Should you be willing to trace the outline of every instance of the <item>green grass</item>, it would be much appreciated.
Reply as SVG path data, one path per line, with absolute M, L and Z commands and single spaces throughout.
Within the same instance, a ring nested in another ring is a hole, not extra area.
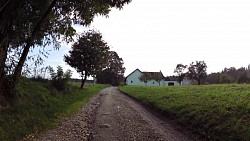
M 67 116 L 71 116 L 75 114 L 82 106 L 88 102 L 88 100 L 96 94 L 102 89 L 109 86 L 107 85 L 99 85 L 87 84 L 84 90 L 81 90 L 77 87 L 71 84 L 71 85 L 67 91 L 71 93 L 66 94 L 62 94 L 51 87 L 48 83 L 36 82 L 27 79 L 23 79 L 18 87 L 17 91 L 18 99 L 15 104 L 12 108 L 4 109 L 0 109 L 0 140 L 17 140 L 34 133 L 50 129 L 56 127 L 59 121 L 63 118 Z
M 136 98 L 137 99 L 162 111 L 166 114 L 177 119 L 177 121 L 193 131 L 210 140 L 243 140 L 250 141 L 250 85 L 244 84 L 231 84 L 229 85 L 215 85 L 193 86 L 186 86 L 164 87 L 148 87 L 130 86 L 120 87 L 120 90 Z

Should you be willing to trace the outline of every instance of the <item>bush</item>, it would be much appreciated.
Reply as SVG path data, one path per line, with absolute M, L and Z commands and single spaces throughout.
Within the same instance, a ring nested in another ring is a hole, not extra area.
M 59 91 L 64 91 L 68 86 L 68 84 L 67 84 L 70 79 L 70 78 L 72 74 L 71 70 L 67 70 L 64 74 L 63 68 L 60 66 L 57 67 L 57 72 L 55 73 L 53 69 L 54 68 L 51 68 L 49 69 L 52 81 L 51 79 L 51 83 L 53 86 L 54 87 Z

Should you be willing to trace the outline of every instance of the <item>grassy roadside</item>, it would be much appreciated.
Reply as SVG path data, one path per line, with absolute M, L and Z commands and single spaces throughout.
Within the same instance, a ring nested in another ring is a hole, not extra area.
M 120 90 L 130 95 L 143 102 L 163 111 L 165 114 L 170 115 L 178 120 L 182 124 L 209 140 L 246 140 L 250 141 L 250 85 L 244 84 L 240 85 L 236 84 L 229 85 L 215 85 L 193 86 L 182 87 L 178 86 L 174 87 L 150 87 L 128 86 L 120 87 Z
M 88 84 L 84 90 L 80 90 L 79 88 L 74 85 L 69 86 L 68 94 L 63 94 L 57 91 L 51 87 L 48 83 L 40 82 L 36 82 L 26 79 L 21 81 L 17 91 L 18 93 L 18 100 L 14 106 L 10 109 L 0 109 L 0 140 L 17 140 L 27 135 L 55 127 L 60 119 L 66 116 L 70 116 L 76 113 L 82 106 L 88 102 L 88 100 L 96 94 L 102 89 L 109 86 L 107 85 L 94 85 Z

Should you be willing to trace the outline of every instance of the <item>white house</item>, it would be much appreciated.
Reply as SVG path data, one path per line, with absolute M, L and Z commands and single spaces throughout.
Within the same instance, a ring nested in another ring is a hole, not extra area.
M 125 83 L 126 85 L 139 86 L 146 86 L 144 85 L 149 86 L 174 86 L 181 85 L 178 82 L 178 81 L 173 80 L 168 77 L 165 78 L 162 73 L 163 72 L 143 72 L 138 69 L 136 69 L 125 78 Z M 152 79 L 146 83 L 146 84 L 139 79 L 140 76 L 144 74 L 142 73 L 150 73 L 152 77 Z M 155 76 L 162 76 L 162 80 L 160 80 L 160 83 L 157 82 L 155 78 L 157 77 Z M 181 84 L 189 85 L 188 81 L 186 81 L 183 83 Z

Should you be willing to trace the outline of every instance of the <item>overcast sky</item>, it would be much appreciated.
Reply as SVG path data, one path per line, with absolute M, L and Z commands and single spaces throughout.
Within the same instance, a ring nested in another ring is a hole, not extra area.
M 205 61 L 208 67 L 207 69 L 208 73 L 221 71 L 224 67 L 247 67 L 250 62 L 250 0 L 132 0 L 131 4 L 124 6 L 123 10 L 112 9 L 108 18 L 98 16 L 94 20 L 90 27 L 99 30 L 103 35 L 105 40 L 111 46 L 111 50 L 116 51 L 120 57 L 124 59 L 126 69 L 125 76 L 137 68 L 143 71 L 162 71 L 165 76 L 172 75 L 175 68 L 178 63 L 189 64 L 193 61 Z M 52 53 L 48 60 L 52 64 L 65 65 L 62 58 L 62 54 L 66 54 L 70 46 L 64 45 L 59 52 Z M 78 31 L 82 30 L 81 26 L 76 28 Z M 72 77 L 78 77 L 79 75 L 75 73 Z

